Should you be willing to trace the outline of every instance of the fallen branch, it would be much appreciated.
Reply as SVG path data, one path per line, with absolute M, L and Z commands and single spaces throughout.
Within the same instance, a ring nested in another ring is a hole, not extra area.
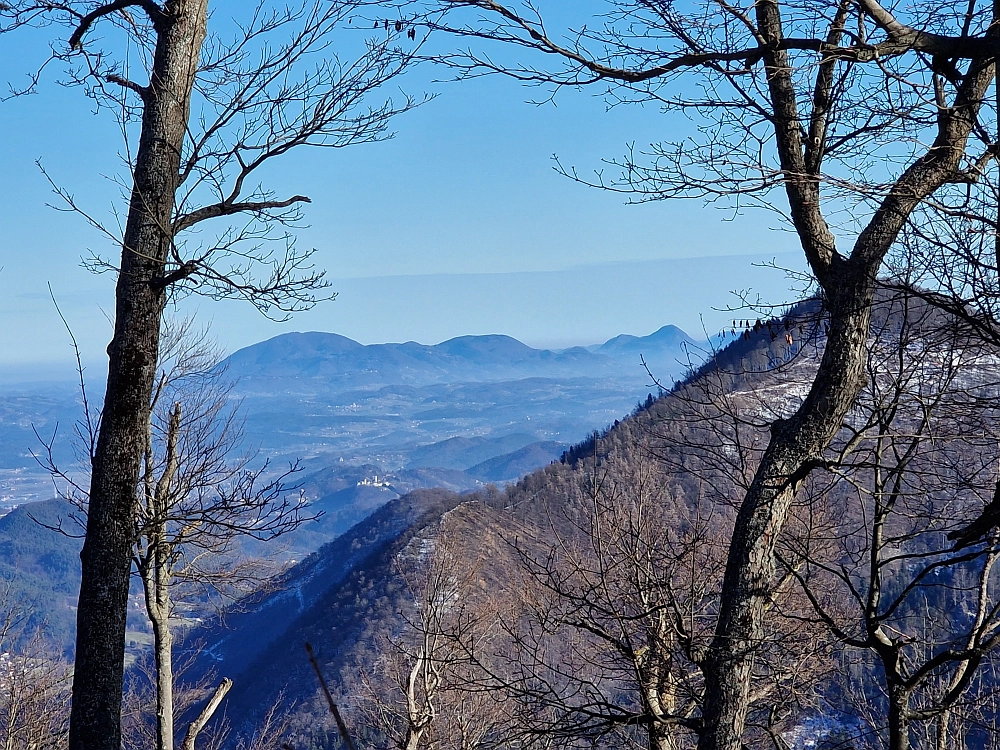
M 212 717 L 223 699 L 234 684 L 230 678 L 224 678 L 198 717 L 190 724 L 182 746 L 182 750 L 195 750 L 195 742 L 198 735 Z
M 349 750 L 356 750 L 355 746 L 349 734 L 347 726 L 343 719 L 328 687 L 310 644 L 306 642 L 305 647 L 310 661 L 316 673 L 325 696 L 331 713 L 334 717 L 341 735 Z M 184 750 L 190 750 L 185 747 Z

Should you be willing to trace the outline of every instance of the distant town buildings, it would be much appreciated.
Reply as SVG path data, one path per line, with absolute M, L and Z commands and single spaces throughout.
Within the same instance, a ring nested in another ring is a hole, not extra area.
M 370 486 L 374 487 L 387 488 L 392 487 L 388 476 L 383 475 L 380 479 L 379 475 L 375 474 L 371 478 L 366 477 L 357 482 L 357 486 Z

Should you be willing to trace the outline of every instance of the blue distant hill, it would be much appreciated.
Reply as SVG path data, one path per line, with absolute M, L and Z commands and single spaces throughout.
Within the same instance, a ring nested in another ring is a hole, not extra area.
M 278 386 L 273 381 L 284 381 L 283 386 L 293 391 L 362 388 L 392 385 L 424 386 L 437 383 L 502 381 L 534 377 L 557 378 L 644 378 L 639 365 L 639 355 L 661 367 L 667 365 L 671 376 L 682 369 L 689 355 L 686 347 L 696 342 L 675 326 L 665 326 L 649 336 L 641 337 L 622 335 L 596 347 L 580 347 L 559 351 L 532 348 L 511 337 L 502 335 L 462 336 L 432 346 L 411 342 L 364 345 L 338 334 L 317 332 L 285 334 L 235 352 L 227 362 L 230 372 L 248 384 L 270 382 L 269 389 Z
M 643 361 L 651 372 L 662 384 L 669 385 L 691 365 L 697 365 L 704 359 L 706 348 L 705 343 L 696 341 L 679 328 L 672 325 L 665 325 L 650 335 L 642 337 L 627 335 L 619 335 L 598 346 L 590 347 L 591 351 L 611 357 L 644 372 Z
M 665 349 L 676 350 L 683 346 L 698 344 L 678 327 L 671 325 L 665 325 L 650 335 L 641 337 L 625 334 L 619 335 L 596 347 L 595 351 L 606 354 L 654 352 L 658 353 Z

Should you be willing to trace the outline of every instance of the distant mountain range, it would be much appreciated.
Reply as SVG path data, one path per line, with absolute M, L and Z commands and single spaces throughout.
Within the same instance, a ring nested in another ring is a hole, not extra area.
M 506 335 L 462 336 L 431 346 L 413 342 L 365 345 L 333 333 L 288 333 L 235 352 L 226 362 L 229 373 L 240 381 L 236 392 L 243 401 L 250 439 L 268 456 L 285 460 L 306 459 L 314 470 L 339 459 L 355 464 L 374 463 L 390 468 L 431 466 L 414 451 L 453 437 L 490 440 L 523 433 L 540 442 L 569 443 L 623 415 L 650 390 L 650 379 L 640 363 L 641 355 L 661 383 L 670 383 L 703 357 L 705 346 L 670 324 L 645 337 L 618 336 L 603 344 L 558 351 L 532 348 Z M 55 457 L 63 467 L 73 463 L 72 429 L 82 415 L 80 392 L 67 371 L 65 381 L 0 385 L 0 509 L 51 496 L 51 482 L 33 458 L 54 435 Z M 503 449 L 498 444 L 461 468 L 525 447 L 527 443 Z M 102 382 L 90 382 L 92 407 Z
M 313 332 L 284 334 L 236 352 L 226 362 L 230 372 L 241 380 L 247 393 L 255 386 L 265 386 L 277 381 L 288 388 L 334 390 L 358 389 L 391 385 L 423 386 L 441 383 L 466 382 L 490 382 L 538 377 L 557 378 L 596 377 L 647 378 L 639 357 L 663 367 L 665 374 L 674 375 L 684 370 L 692 356 L 699 360 L 697 343 L 677 327 L 668 325 L 646 337 L 618 336 L 601 345 L 556 351 L 532 348 L 509 336 L 495 335 L 457 337 L 432 346 L 412 342 L 364 345 L 338 334 Z
M 302 459 L 301 488 L 321 516 L 283 540 L 280 554 L 291 560 L 300 560 L 392 500 L 424 487 L 465 494 L 491 483 L 504 484 L 558 458 L 569 445 L 625 416 L 655 388 L 640 363 L 641 355 L 664 383 L 684 374 L 688 360 L 700 354 L 700 345 L 674 326 L 665 326 L 648 337 L 620 336 L 599 345 L 557 351 L 532 348 L 508 336 L 463 336 L 432 346 L 413 343 L 365 345 L 332 333 L 288 333 L 236 352 L 223 364 L 237 381 L 235 394 L 242 402 L 248 440 L 277 467 Z M 53 483 L 32 455 L 44 452 L 42 441 L 53 440 L 54 456 L 63 468 L 73 465 L 72 429 L 82 415 L 79 390 L 67 382 L 0 386 L 0 509 L 22 506 L 0 520 L 0 580 L 17 579 L 16 595 L 66 648 L 71 644 L 74 594 L 78 583 L 78 541 L 50 529 L 67 519 L 72 509 L 62 501 L 52 501 Z M 275 555 L 273 549 L 248 543 L 247 553 Z
M 553 455 L 552 443 L 569 444 L 623 416 L 652 389 L 643 360 L 660 382 L 670 384 L 701 359 L 703 347 L 675 326 L 666 326 L 647 337 L 620 336 L 595 347 L 557 351 L 532 348 L 506 335 L 463 336 L 432 346 L 414 343 L 364 345 L 335 333 L 288 333 L 233 353 L 224 366 L 238 382 L 236 391 L 243 402 L 250 439 L 271 459 L 304 460 L 317 469 L 333 461 L 377 465 L 386 471 L 425 467 L 470 470 L 474 465 L 520 450 L 533 443 L 550 445 L 528 452 L 539 457 Z M 503 481 L 516 478 L 515 468 L 501 469 L 500 462 L 477 474 Z

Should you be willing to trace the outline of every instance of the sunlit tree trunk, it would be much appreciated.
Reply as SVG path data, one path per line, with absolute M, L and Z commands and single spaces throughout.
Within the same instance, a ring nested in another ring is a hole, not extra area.
M 82 574 L 77 621 L 77 638 L 70 731 L 70 750 L 119 750 L 125 635 L 137 489 L 144 450 L 166 293 L 164 283 L 165 266 L 173 238 L 171 229 L 182 147 L 189 116 L 191 95 L 206 30 L 208 0 L 170 0 L 154 20 L 157 32 L 151 79 L 143 94 L 144 106 L 116 292 L 115 329 L 109 348 L 109 373 L 100 430 L 93 458 L 86 537 L 81 555 Z

